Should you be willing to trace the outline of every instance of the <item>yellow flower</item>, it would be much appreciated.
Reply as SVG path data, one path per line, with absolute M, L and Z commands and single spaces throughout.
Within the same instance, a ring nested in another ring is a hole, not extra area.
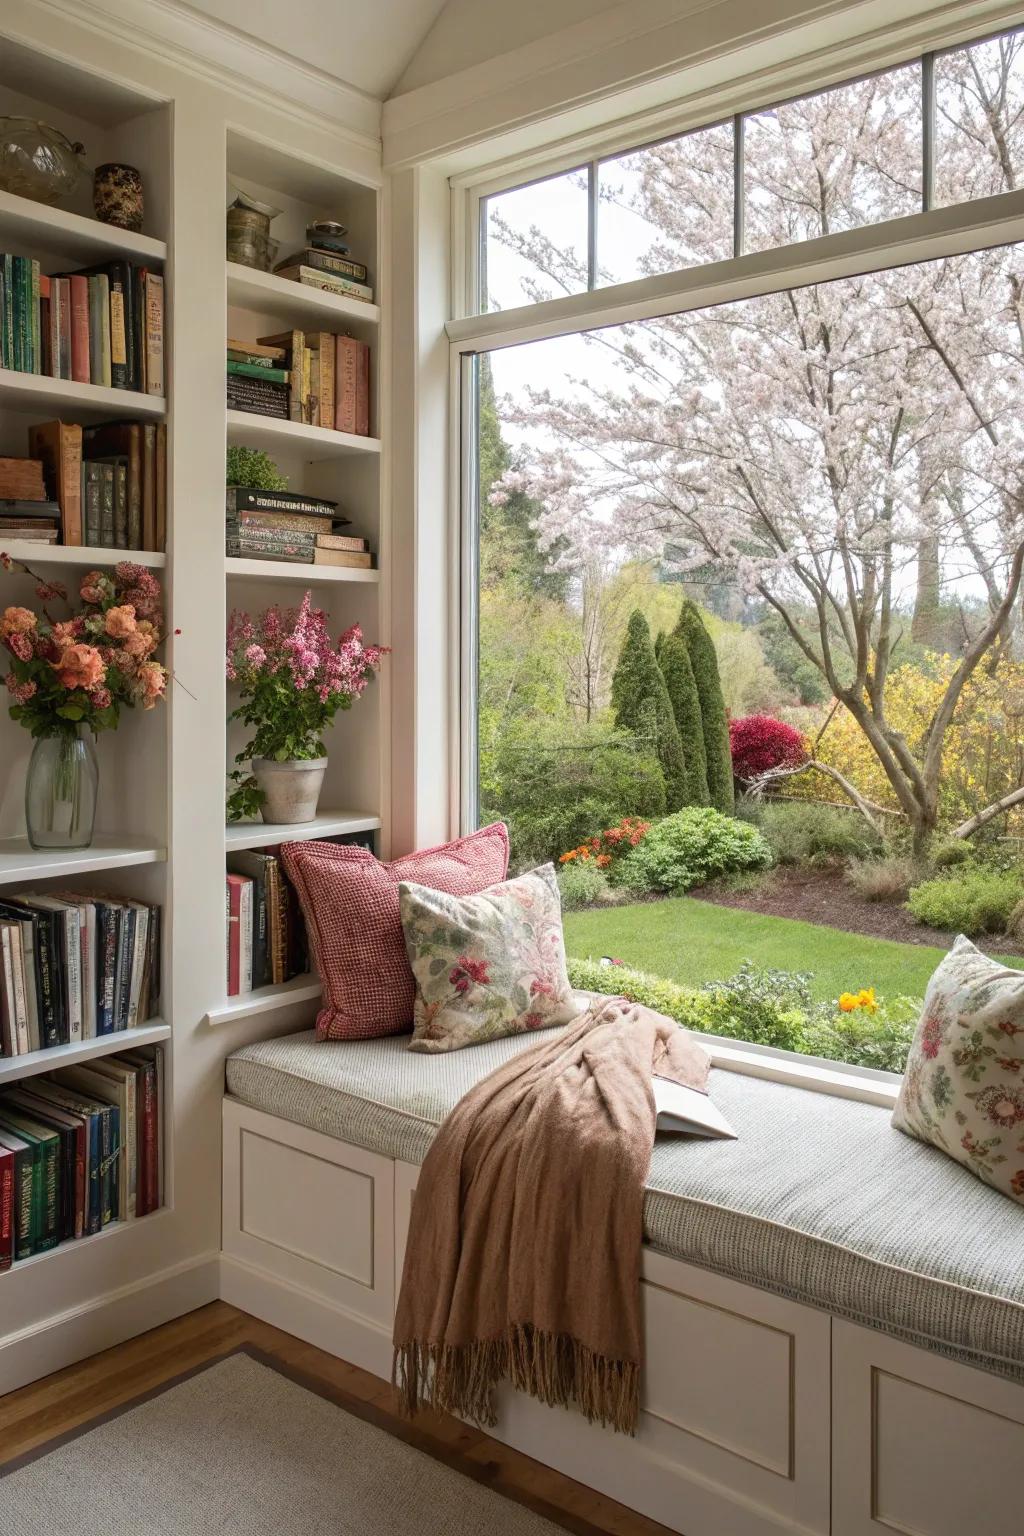
M 876 1001 L 874 987 L 861 990 L 858 995 L 858 1006 L 873 1014 L 877 1011 L 878 1005 Z
M 838 1005 L 841 1011 L 848 1013 L 854 1011 L 860 1006 L 857 995 L 848 992 L 841 994 L 838 1000 Z

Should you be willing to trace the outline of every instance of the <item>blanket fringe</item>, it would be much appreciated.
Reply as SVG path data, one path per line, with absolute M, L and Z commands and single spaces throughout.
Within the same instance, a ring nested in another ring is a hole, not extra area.
M 422 1405 L 469 1419 L 488 1428 L 496 1423 L 492 1389 L 503 1380 L 550 1406 L 568 1407 L 573 1402 L 589 1421 L 634 1436 L 638 1423 L 640 1371 L 638 1362 L 605 1358 L 570 1336 L 539 1331 L 528 1324 L 518 1324 L 498 1339 L 479 1340 L 463 1345 L 433 1344 L 411 1341 L 395 1348 L 391 1380 L 399 1392 L 402 1411 L 411 1418 Z

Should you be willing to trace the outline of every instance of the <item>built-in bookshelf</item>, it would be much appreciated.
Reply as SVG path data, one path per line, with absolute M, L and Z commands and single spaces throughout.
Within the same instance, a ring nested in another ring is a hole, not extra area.
M 297 603 L 308 586 L 338 632 L 358 621 L 369 639 L 386 644 L 388 568 L 383 492 L 386 441 L 380 338 L 386 315 L 381 254 L 380 148 L 263 89 L 243 97 L 82 15 L 55 32 L 45 4 L 18 0 L 18 39 L 8 39 L 0 17 L 0 112 L 48 122 L 84 145 L 86 165 L 123 161 L 142 171 L 146 213 L 141 234 L 119 230 L 92 217 L 90 178 L 56 208 L 0 192 L 0 250 L 37 258 L 45 275 L 124 260 L 161 271 L 165 281 L 165 391 L 163 397 L 0 368 L 0 455 L 24 454 L 28 427 L 55 418 L 88 427 L 115 420 L 167 431 L 167 546 L 137 550 L 0 541 L 13 558 L 70 587 L 84 571 L 129 558 L 156 572 L 165 587 L 173 684 L 166 707 L 130 713 L 97 743 L 100 779 L 96 837 L 88 850 L 40 852 L 29 848 L 21 798 L 32 740 L 0 707 L 0 896 L 67 891 L 161 905 L 164 915 L 160 1013 L 127 1031 L 0 1059 L 0 1090 L 131 1050 L 162 1049 L 164 1066 L 163 1189 L 160 1211 L 51 1248 L 0 1273 L 0 1391 L 218 1295 L 220 1114 L 224 1055 L 246 1041 L 309 1023 L 318 1005 L 320 982 L 311 974 L 227 1000 L 224 933 L 224 864 L 229 852 L 272 847 L 284 839 L 367 833 L 386 840 L 387 679 L 378 679 L 333 728 L 320 814 L 302 828 L 225 824 L 225 770 L 237 748 L 224 672 L 224 625 L 229 609 Z M 226 410 L 224 338 L 253 338 L 291 328 L 350 334 L 371 347 L 371 427 L 367 437 Z M 338 501 L 377 559 L 372 571 L 225 557 L 223 511 L 225 446 L 230 443 L 262 448 L 276 460 L 293 489 Z M 282 255 L 301 248 L 309 219 L 334 216 L 349 227 L 352 253 L 367 265 L 375 292 L 371 305 L 227 262 L 223 214 L 238 189 L 283 210 L 271 228 Z M 30 576 L 0 572 L 0 606 L 36 601 Z

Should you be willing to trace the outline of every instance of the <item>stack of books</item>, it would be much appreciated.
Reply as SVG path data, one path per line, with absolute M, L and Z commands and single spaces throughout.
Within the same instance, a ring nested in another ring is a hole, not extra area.
M 367 269 L 365 265 L 342 256 L 307 246 L 281 261 L 273 270 L 277 276 L 370 304 L 374 303 L 374 290 L 367 283 Z
M 229 338 L 227 344 L 227 408 L 288 420 L 289 412 L 289 371 L 286 365 L 287 355 L 284 347 L 257 342 L 251 343 Z
M 166 538 L 166 426 L 162 423 L 113 422 L 89 428 L 57 420 L 29 428 L 29 458 L 0 460 L 0 530 L 11 537 L 64 545 L 155 551 L 164 549 Z M 19 499 L 8 499 L 16 485 L 20 488 Z M 11 466 L 11 480 L 6 477 L 4 466 Z
M 93 1235 L 114 1222 L 129 1222 L 159 1209 L 163 1203 L 162 1131 L 164 1108 L 164 1056 L 160 1046 L 143 1046 L 132 1052 L 123 1052 L 26 1080 L 0 1094 L 0 1269 L 66 1242 Z
M 285 875 L 278 848 L 234 852 L 227 857 L 226 896 L 228 996 L 238 996 L 264 986 L 281 984 L 308 970 L 308 954 L 304 924 L 296 895 Z
M 164 277 L 140 265 L 122 259 L 74 273 L 49 276 L 42 273 L 39 259 L 0 253 L 0 366 L 18 371 L 162 396 L 164 392 Z
M 307 333 L 296 330 L 258 338 L 256 344 L 229 338 L 227 350 L 227 399 L 229 408 L 360 435 L 370 435 L 370 350 L 368 344 L 350 336 L 327 332 Z
M 365 539 L 338 532 L 348 525 L 348 519 L 339 515 L 336 502 L 289 491 L 265 491 L 240 487 L 228 487 L 226 491 L 226 554 L 230 557 L 314 564 L 371 568 L 373 561 Z
M 160 989 L 160 907 L 75 893 L 27 894 L 0 898 L 0 1056 L 15 1057 L 108 1035 L 141 1025 L 157 1012 Z
M 0 457 L 0 532 L 8 539 L 25 539 L 43 543 L 55 543 L 59 536 L 60 524 L 60 508 L 56 501 L 48 498 L 42 460 L 34 458 Z

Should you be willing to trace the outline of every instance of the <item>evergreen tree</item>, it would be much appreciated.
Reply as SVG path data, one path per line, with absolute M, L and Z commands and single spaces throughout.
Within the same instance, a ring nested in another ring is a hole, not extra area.
M 655 656 L 647 621 L 640 610 L 633 610 L 612 679 L 611 697 L 617 726 L 639 737 L 653 737 L 665 780 L 666 808 L 670 812 L 680 809 L 686 802 L 686 768 L 681 741 L 667 690 Z
M 661 644 L 656 652 L 681 740 L 686 768 L 687 804 L 705 806 L 710 804 L 706 754 L 701 707 L 689 654 L 685 642 L 676 634 L 659 637 Z
M 661 666 L 662 648 L 667 637 L 665 630 L 659 630 L 654 642 L 654 648 L 655 656 Z
M 707 781 L 711 804 L 717 809 L 731 815 L 735 808 L 734 789 L 727 716 L 713 641 L 704 624 L 699 608 L 691 599 L 685 599 L 674 633 L 684 642 L 688 653 L 700 706 L 706 757 Z

